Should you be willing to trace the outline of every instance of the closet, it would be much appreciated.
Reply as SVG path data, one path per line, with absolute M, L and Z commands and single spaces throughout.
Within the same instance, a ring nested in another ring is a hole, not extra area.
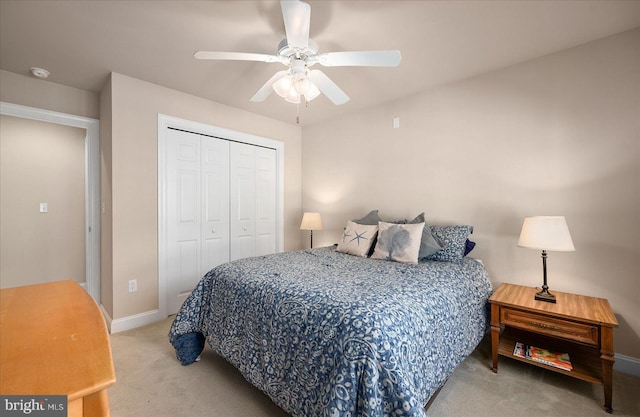
M 167 132 L 165 149 L 166 207 L 166 238 L 168 309 L 169 314 L 175 313 L 205 273 L 214 267 L 228 261 L 276 252 L 276 150 L 270 148 L 169 128 Z

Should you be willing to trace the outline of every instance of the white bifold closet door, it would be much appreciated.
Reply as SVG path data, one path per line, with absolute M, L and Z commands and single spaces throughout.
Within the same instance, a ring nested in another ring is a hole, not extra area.
M 231 260 L 274 253 L 276 249 L 276 159 L 275 150 L 256 146 L 233 142 L 231 146 L 231 157 L 230 178 L 231 182 L 230 197 L 230 228 Z
M 176 130 L 169 130 L 167 139 L 166 171 L 167 175 L 167 235 L 169 315 L 177 311 L 205 273 L 214 267 L 230 260 L 272 253 L 276 252 L 276 152 L 272 149 Z

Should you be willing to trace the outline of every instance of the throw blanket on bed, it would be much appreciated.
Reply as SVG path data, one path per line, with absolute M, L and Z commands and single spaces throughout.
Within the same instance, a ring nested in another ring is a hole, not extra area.
M 465 257 L 460 263 L 431 261 L 417 264 L 407 264 L 358 257 L 336 252 L 329 247 L 238 260 L 217 267 L 205 275 L 178 313 L 170 331 L 169 338 L 183 364 L 192 363 L 203 348 L 205 338 L 213 349 L 238 368 L 247 380 L 265 392 L 276 403 L 294 416 L 425 416 L 424 405 L 464 358 L 472 352 L 484 335 L 488 324 L 487 300 L 492 290 L 485 268 L 475 260 Z

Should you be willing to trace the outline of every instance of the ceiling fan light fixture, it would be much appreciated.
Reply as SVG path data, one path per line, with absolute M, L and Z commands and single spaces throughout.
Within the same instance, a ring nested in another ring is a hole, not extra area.
M 301 101 L 300 96 L 293 88 L 289 91 L 291 92 L 285 97 L 285 101 L 290 102 L 288 103 L 299 104 Z
M 286 75 L 288 76 L 283 77 L 273 84 L 273 89 L 280 97 L 285 98 L 289 95 L 290 91 L 294 88 L 293 81 L 290 75 Z
M 309 91 L 311 82 L 309 80 L 306 75 L 300 75 L 302 76 L 297 76 L 293 84 L 294 87 L 297 93 L 301 95 L 304 95 Z

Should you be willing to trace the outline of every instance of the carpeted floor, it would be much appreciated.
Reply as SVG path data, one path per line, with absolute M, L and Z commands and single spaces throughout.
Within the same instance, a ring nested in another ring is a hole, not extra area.
M 237 370 L 207 347 L 200 362 L 184 367 L 177 361 L 167 338 L 167 334 L 172 321 L 172 317 L 159 323 L 110 336 L 117 381 L 109 390 L 111 417 L 288 417 L 286 413 L 271 402 L 267 396 L 244 380 Z M 505 358 L 500 358 L 498 374 L 493 374 L 490 369 L 490 339 L 486 337 L 479 347 L 459 366 L 428 410 L 429 417 L 572 417 L 609 416 L 602 408 L 603 398 L 602 386 L 581 381 Z M 614 416 L 640 416 L 640 379 L 615 372 L 613 395 Z

